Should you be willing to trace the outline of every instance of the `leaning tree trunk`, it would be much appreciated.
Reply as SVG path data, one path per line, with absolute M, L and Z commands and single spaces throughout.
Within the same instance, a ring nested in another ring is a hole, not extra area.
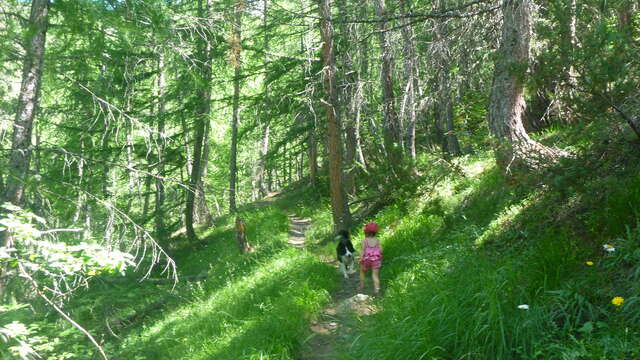
M 49 0 L 33 0 L 25 41 L 25 47 L 26 53 L 24 57 L 21 86 L 13 129 L 11 153 L 7 171 L 8 175 L 3 200 L 19 206 L 23 203 L 25 185 L 28 173 L 31 154 L 31 141 L 35 115 L 37 110 L 41 83 L 48 17 Z M 0 270 L 0 302 L 4 297 L 8 279 L 5 275 L 7 268 L 3 266 Z M 2 231 L 0 235 L 0 247 L 12 247 L 13 241 L 11 234 L 7 231 Z
M 514 169 L 522 168 L 527 169 L 538 168 L 546 162 L 560 154 L 557 150 L 551 149 L 536 142 L 529 137 L 523 125 L 523 114 L 526 107 L 524 93 L 523 77 L 528 65 L 532 5 L 531 0 L 508 0 L 503 9 L 504 17 L 502 31 L 501 42 L 495 66 L 488 118 L 489 126 L 491 133 L 496 139 L 495 152 L 497 164 L 507 173 Z
M 241 48 L 241 27 L 242 13 L 244 5 L 242 0 L 236 0 L 235 7 L 234 32 L 232 40 L 232 63 L 234 67 L 234 82 L 233 105 L 233 110 L 231 128 L 232 130 L 230 156 L 230 178 L 229 211 L 233 213 L 237 212 L 236 199 L 237 171 L 237 148 L 238 126 L 240 108 L 239 107 L 240 88 L 241 68 L 241 60 L 240 56 Z
M 331 7 L 330 0 L 320 0 L 319 8 L 321 19 L 320 25 L 322 45 L 323 73 L 325 97 L 322 101 L 325 105 L 327 121 L 328 141 L 329 165 L 330 196 L 334 226 L 334 230 L 348 229 L 350 226 L 351 218 L 344 189 L 342 169 L 342 145 L 339 131 L 340 127 L 336 104 L 335 69 L 333 47 L 333 29 L 331 17 Z
M 203 156 L 203 146 L 206 128 L 206 122 L 209 121 L 211 92 L 211 69 L 210 54 L 211 50 L 208 35 L 210 30 L 208 25 L 198 42 L 198 54 L 201 66 L 200 70 L 200 74 L 202 81 L 197 91 L 200 102 L 200 107 L 195 119 L 195 129 L 193 159 L 187 192 L 185 218 L 185 223 L 187 238 L 191 241 L 196 241 L 197 237 L 194 227 L 194 219 L 195 201 L 198 185 L 201 180 Z M 207 0 L 205 9 L 202 8 L 202 0 L 198 4 L 198 10 L 200 19 L 208 18 L 211 0 Z
M 33 0 L 26 38 L 26 53 L 24 58 L 21 87 L 17 105 L 16 117 L 14 123 L 12 141 L 12 149 L 8 169 L 8 175 L 5 193 L 5 200 L 17 205 L 21 205 L 24 197 L 24 188 L 29 167 L 31 152 L 31 139 L 35 116 L 38 105 L 44 57 L 46 34 L 48 22 L 48 14 L 49 0 Z M 0 242 L 0 246 L 5 245 Z

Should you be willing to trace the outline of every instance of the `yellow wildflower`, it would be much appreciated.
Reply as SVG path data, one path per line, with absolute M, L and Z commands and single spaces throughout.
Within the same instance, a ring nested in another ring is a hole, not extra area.
M 591 261 L 586 261 L 586 265 L 588 266 L 592 266 L 595 264 Z
M 624 298 L 617 296 L 618 297 L 614 297 L 611 301 L 612 304 L 618 307 L 622 305 L 624 301 Z

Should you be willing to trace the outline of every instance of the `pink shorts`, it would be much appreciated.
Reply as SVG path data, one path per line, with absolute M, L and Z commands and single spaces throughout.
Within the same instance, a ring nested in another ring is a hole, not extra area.
M 381 259 L 372 260 L 366 259 L 361 259 L 359 263 L 360 263 L 360 267 L 362 271 L 366 271 L 370 269 L 370 268 L 375 269 L 379 269 L 381 266 Z

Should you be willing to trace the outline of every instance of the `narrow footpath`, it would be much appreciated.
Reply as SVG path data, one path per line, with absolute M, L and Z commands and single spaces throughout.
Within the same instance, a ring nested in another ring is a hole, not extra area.
M 377 310 L 370 296 L 365 294 L 358 293 L 358 273 L 350 274 L 349 279 L 344 279 L 341 274 L 335 276 L 340 283 L 338 289 L 332 296 L 331 302 L 322 310 L 318 319 L 311 324 L 309 334 L 304 343 L 299 360 L 333 360 L 338 359 L 337 349 L 339 344 L 345 340 L 359 317 L 371 315 Z M 312 220 L 299 218 L 293 215 L 289 215 L 290 222 L 289 243 L 299 249 L 305 249 L 305 232 Z M 338 274 L 338 263 L 335 258 L 320 257 L 322 261 L 336 268 L 336 274 Z

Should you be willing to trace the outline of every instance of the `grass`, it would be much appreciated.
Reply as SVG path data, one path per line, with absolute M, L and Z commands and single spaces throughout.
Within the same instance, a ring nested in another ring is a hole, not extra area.
M 431 198 L 417 198 L 408 205 L 387 207 L 376 219 L 386 230 L 381 236 L 386 260 L 381 271 L 383 286 L 388 289 L 381 305 L 384 310 L 364 321 L 343 350 L 344 359 L 603 359 L 640 357 L 640 337 L 638 292 L 640 229 L 638 209 L 640 205 L 640 171 L 637 149 L 623 141 L 606 147 L 606 153 L 596 146 L 586 147 L 575 158 L 561 162 L 547 173 L 517 184 L 507 183 L 487 157 L 465 158 L 461 163 L 467 176 L 446 179 Z M 612 243 L 617 249 L 613 255 L 602 250 L 603 243 Z M 610 302 L 615 295 L 627 299 L 620 308 Z M 518 309 L 526 303 L 530 310 Z M 595 262 L 593 266 L 585 265 L 588 260 Z
M 338 283 L 338 275 L 333 268 L 320 261 L 318 257 L 305 250 L 294 249 L 287 242 L 289 234 L 289 214 L 304 210 L 298 196 L 286 196 L 269 204 L 242 207 L 240 214 L 246 221 L 248 239 L 254 249 L 252 253 L 241 255 L 236 245 L 233 216 L 216 218 L 214 226 L 200 231 L 201 243 L 191 246 L 179 238 L 173 239 L 172 253 L 182 278 L 198 274 L 206 274 L 206 279 L 188 282 L 183 281 L 175 286 L 171 283 L 137 282 L 142 273 L 130 273 L 126 279 L 103 277 L 93 279 L 91 287 L 78 294 L 66 307 L 73 317 L 95 334 L 101 334 L 106 352 L 114 358 L 131 359 L 290 359 L 296 358 L 307 335 L 309 324 L 330 299 L 330 294 Z M 96 352 L 81 334 L 64 322 L 44 319 L 34 323 L 49 340 L 38 348 L 39 353 L 49 359 L 92 358 Z M 119 337 L 109 336 L 112 329 Z M 105 326 L 110 323 L 111 331 Z
M 568 133 L 556 129 L 540 136 L 540 141 L 573 143 L 573 156 L 549 167 L 547 171 L 509 180 L 501 174 L 488 152 L 456 160 L 462 171 L 441 178 L 441 168 L 427 175 L 410 192 L 413 197 L 400 199 L 371 218 L 381 225 L 380 237 L 385 255 L 381 276 L 385 296 L 377 301 L 382 310 L 371 316 L 353 319 L 351 337 L 342 340 L 341 359 L 631 359 L 640 358 L 640 215 L 640 165 L 637 145 L 606 127 L 587 124 Z M 231 217 L 219 217 L 213 227 L 201 233 L 206 242 L 196 247 L 177 248 L 174 253 L 182 276 L 207 273 L 206 280 L 179 284 L 175 292 L 170 285 L 134 282 L 118 285 L 100 281 L 68 306 L 77 318 L 94 325 L 92 331 L 105 333 L 100 308 L 112 303 L 110 319 L 133 315 L 164 297 L 167 304 L 126 328 L 118 329 L 121 339 L 109 338 L 105 347 L 120 359 L 296 359 L 308 334 L 308 327 L 340 283 L 336 270 L 320 261 L 318 255 L 333 257 L 329 200 L 305 186 L 289 189 L 284 197 L 269 205 L 243 208 L 241 214 L 247 221 L 248 238 L 256 252 L 239 256 Z M 314 219 L 306 234 L 314 253 L 293 249 L 287 244 L 289 213 Z M 48 322 L 48 333 L 61 332 L 50 344 L 52 354 L 86 340 L 64 326 Z M 72 349 L 67 353 L 90 354 L 90 350 Z M 353 232 L 355 245 L 362 236 L 360 229 Z M 619 307 L 611 302 L 616 296 L 625 299 Z M 603 250 L 605 243 L 615 247 L 614 253 Z
M 309 323 L 330 297 L 329 293 L 335 285 L 335 271 L 310 253 L 291 248 L 286 242 L 288 238 L 288 217 L 279 209 L 296 204 L 281 202 L 276 206 L 247 208 L 243 214 L 247 221 L 247 235 L 256 252 L 241 257 L 235 245 L 235 235 L 231 230 L 231 219 L 223 219 L 210 231 L 204 234 L 207 241 L 207 247 L 178 258 L 182 271 L 189 273 L 197 272 L 203 268 L 208 270 L 208 279 L 197 286 L 190 295 L 190 301 L 166 310 L 129 334 L 121 344 L 120 356 L 129 359 L 293 359 L 298 351 Z

